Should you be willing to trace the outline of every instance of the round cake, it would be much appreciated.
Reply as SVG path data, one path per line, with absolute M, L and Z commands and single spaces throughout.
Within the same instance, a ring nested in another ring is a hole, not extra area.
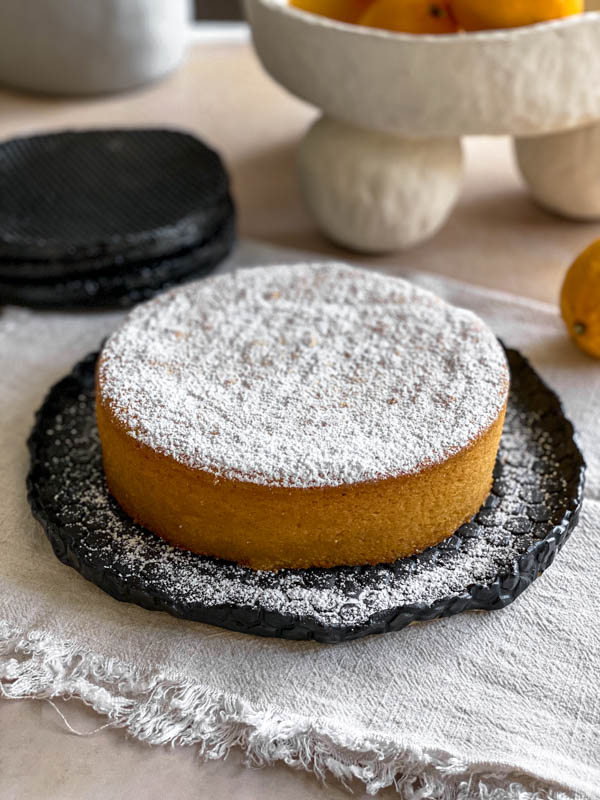
M 450 306 L 435 295 L 402 280 L 337 264 L 303 264 L 241 270 L 180 287 L 134 309 L 105 345 L 97 366 L 97 419 L 108 489 L 128 515 L 176 547 L 266 570 L 385 563 L 419 552 L 445 539 L 480 509 L 489 492 L 506 409 L 509 375 L 503 348 L 485 324 L 470 312 Z

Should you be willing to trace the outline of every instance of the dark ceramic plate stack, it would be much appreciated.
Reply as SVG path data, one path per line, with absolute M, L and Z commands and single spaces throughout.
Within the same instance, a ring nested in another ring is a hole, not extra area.
M 26 305 L 38 308 L 128 307 L 172 285 L 207 274 L 231 251 L 235 235 L 235 218 L 227 174 L 219 156 L 195 137 L 176 131 L 156 129 L 65 132 L 12 140 L 0 145 L 0 303 Z

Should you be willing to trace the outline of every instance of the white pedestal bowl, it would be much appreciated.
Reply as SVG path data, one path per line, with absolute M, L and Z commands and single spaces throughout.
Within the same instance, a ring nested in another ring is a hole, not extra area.
M 561 132 L 563 149 L 572 135 L 576 137 L 578 158 L 585 158 L 585 147 L 577 129 L 598 124 L 600 113 L 600 13 L 595 12 L 520 28 L 436 36 L 400 34 L 337 22 L 290 7 L 286 0 L 245 0 L 255 48 L 267 72 L 290 92 L 321 109 L 324 120 L 309 131 L 300 151 L 300 180 L 306 202 L 318 224 L 329 237 L 353 249 L 378 252 L 411 246 L 437 230 L 448 216 L 460 187 L 460 137 L 464 135 L 510 135 L 520 140 Z M 540 173 L 557 182 L 553 147 L 535 155 L 535 165 L 528 169 L 535 147 L 519 146 L 519 161 L 526 181 L 535 174 L 534 194 L 539 195 Z M 562 203 L 545 203 L 561 213 L 578 218 L 582 213 L 567 200 Z M 594 137 L 587 136 L 591 148 L 596 147 Z M 593 213 L 600 219 L 600 203 Z M 560 193 L 559 185 L 550 194 Z

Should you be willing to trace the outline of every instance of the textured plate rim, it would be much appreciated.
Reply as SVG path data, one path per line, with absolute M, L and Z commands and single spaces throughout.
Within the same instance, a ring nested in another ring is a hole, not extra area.
M 127 250 L 122 253 L 110 253 L 90 258 L 72 259 L 27 259 L 5 258 L 0 255 L 0 282 L 10 285 L 26 286 L 86 278 L 117 274 L 122 271 L 144 264 L 176 258 L 180 254 L 200 249 L 217 237 L 235 214 L 232 196 L 227 194 L 215 205 L 214 214 L 207 214 L 207 224 L 202 236 L 196 240 L 185 241 L 182 245 L 175 243 L 174 249 L 140 255 L 134 251 Z
M 231 253 L 236 243 L 236 225 L 235 214 L 232 206 L 232 213 L 222 223 L 212 237 L 196 247 L 173 255 L 123 266 L 119 272 L 111 270 L 105 273 L 76 276 L 66 276 L 64 280 L 50 278 L 38 281 L 7 281 L 0 278 L 0 305 L 14 305 L 42 310 L 115 309 L 127 308 L 173 286 L 204 276 L 213 270 Z M 88 294 L 82 287 L 88 281 L 94 282 L 105 281 L 109 283 L 94 294 Z M 139 277 L 143 268 L 165 273 L 159 280 L 153 281 Z M 127 279 L 134 277 L 134 285 L 128 285 Z M 31 291 L 39 293 L 37 297 L 26 294 Z

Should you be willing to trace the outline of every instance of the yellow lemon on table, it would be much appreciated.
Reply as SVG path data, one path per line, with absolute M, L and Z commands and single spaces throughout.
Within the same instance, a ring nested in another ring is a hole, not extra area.
M 352 23 L 356 23 L 359 18 L 374 0 L 290 0 L 290 5 L 299 9 L 340 21 Z
M 567 273 L 561 292 L 561 312 L 570 334 L 578 346 L 590 355 L 600 359 L 600 238 L 584 251 L 574 262 Z
M 496 29 L 523 26 L 582 13 L 584 9 L 584 0 L 451 0 L 452 11 L 460 27 L 466 30 Z
M 365 26 L 400 32 L 423 34 L 443 34 L 457 32 L 457 27 L 448 2 L 432 2 L 432 0 L 376 0 L 358 20 L 358 24 Z

